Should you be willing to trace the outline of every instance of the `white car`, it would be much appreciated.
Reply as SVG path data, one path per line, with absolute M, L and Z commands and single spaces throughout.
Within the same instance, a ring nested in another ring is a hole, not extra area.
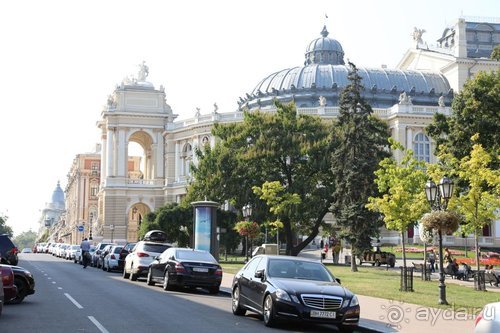
M 475 326 L 474 333 L 496 333 L 500 332 L 500 302 L 495 302 L 497 303 L 492 303 L 486 304 L 482 310 L 478 315 L 475 320 Z
M 107 271 L 109 272 L 113 270 L 119 269 L 119 265 L 120 251 L 122 250 L 123 246 L 115 245 L 110 250 L 108 254 L 104 257 L 103 262 L 102 269 Z
M 75 258 L 76 252 L 80 249 L 80 245 L 70 245 L 70 246 L 66 248 L 65 253 L 65 259 L 70 260 L 74 260 Z
M 133 281 L 137 280 L 137 278 L 142 276 L 146 276 L 148 272 L 149 266 L 153 261 L 155 257 L 159 255 L 172 246 L 171 244 L 148 241 L 139 241 L 125 259 L 123 274 L 123 278 L 129 278 Z

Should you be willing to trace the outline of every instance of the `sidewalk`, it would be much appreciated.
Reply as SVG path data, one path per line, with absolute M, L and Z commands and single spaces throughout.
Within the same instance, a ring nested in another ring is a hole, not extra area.
M 398 302 L 380 298 L 357 295 L 360 302 L 361 312 L 360 326 L 366 328 L 380 332 L 429 333 L 437 332 L 442 333 L 447 331 L 452 332 L 473 332 L 475 315 L 467 313 L 462 309 L 441 309 L 426 307 L 419 305 Z M 231 293 L 232 280 L 234 275 L 229 273 L 224 273 L 222 283 L 220 288 L 222 292 Z M 300 255 L 313 259 L 320 258 L 314 253 L 307 251 Z M 446 282 L 459 283 L 469 283 L 471 282 L 458 281 L 447 279 Z

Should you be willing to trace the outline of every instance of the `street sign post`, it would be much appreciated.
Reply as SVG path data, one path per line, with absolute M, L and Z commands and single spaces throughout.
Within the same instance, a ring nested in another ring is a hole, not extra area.
M 84 231 L 84 227 L 85 226 L 82 225 L 78 226 L 78 230 L 79 232 L 83 232 Z

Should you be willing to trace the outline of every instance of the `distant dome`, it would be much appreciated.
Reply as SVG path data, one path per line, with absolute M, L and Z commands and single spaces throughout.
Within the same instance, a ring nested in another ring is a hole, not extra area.
M 304 65 L 315 64 L 321 64 L 344 65 L 344 53 L 341 44 L 336 40 L 328 37 L 329 32 L 327 30 L 326 26 L 324 26 L 320 37 L 310 42 L 306 50 L 305 57 L 306 59 Z
M 52 199 L 51 203 L 61 207 L 64 207 L 65 203 L 64 193 L 61 187 L 60 186 L 60 182 L 58 181 L 57 185 L 52 195 Z

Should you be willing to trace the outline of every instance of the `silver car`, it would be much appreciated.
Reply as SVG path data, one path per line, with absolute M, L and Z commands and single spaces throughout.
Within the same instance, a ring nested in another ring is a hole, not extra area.
M 153 261 L 155 257 L 159 255 L 172 246 L 172 244 L 147 241 L 139 241 L 125 259 L 123 274 L 123 278 L 130 278 L 130 280 L 135 281 L 139 277 L 145 277 L 148 272 L 149 266 Z

